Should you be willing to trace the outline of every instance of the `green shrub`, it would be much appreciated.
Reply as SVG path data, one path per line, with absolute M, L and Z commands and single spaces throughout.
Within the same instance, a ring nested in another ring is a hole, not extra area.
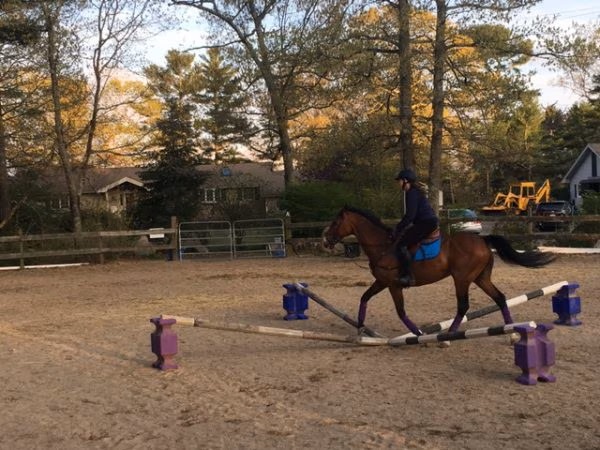
M 586 192 L 582 194 L 583 201 L 582 206 L 582 213 L 588 215 L 596 215 L 600 214 L 600 192 Z
M 280 209 L 289 211 L 294 222 L 328 221 L 332 219 L 345 204 L 355 204 L 355 197 L 346 186 L 340 183 L 330 182 L 316 181 L 300 184 L 296 184 L 288 186 L 280 203 Z

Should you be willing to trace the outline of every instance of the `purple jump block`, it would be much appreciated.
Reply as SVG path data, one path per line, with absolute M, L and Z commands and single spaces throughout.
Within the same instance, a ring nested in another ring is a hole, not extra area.
M 309 317 L 305 314 L 305 310 L 308 309 L 308 295 L 302 292 L 292 283 L 287 283 L 282 286 L 288 291 L 283 296 L 283 309 L 288 313 L 284 316 L 284 320 L 305 320 Z M 304 283 L 300 283 L 304 288 L 308 287 L 308 284 Z
M 178 365 L 174 362 L 174 357 L 177 353 L 178 347 L 176 334 L 170 327 L 176 323 L 176 319 L 165 319 L 160 317 L 156 317 L 149 320 L 156 326 L 156 330 L 151 335 L 151 347 L 152 351 L 157 357 L 157 361 L 153 363 L 153 367 L 162 370 L 178 369 Z
M 545 382 L 554 382 L 557 378 L 549 373 L 549 368 L 555 363 L 555 346 L 553 342 L 548 339 L 547 334 L 553 327 L 552 325 L 540 324 L 535 328 L 528 326 L 515 327 L 515 331 L 520 334 L 521 340 L 514 345 L 515 359 L 515 365 L 521 368 L 522 374 L 516 378 L 516 381 L 525 385 L 535 385 L 538 381 Z
M 539 324 L 536 329 L 535 333 L 538 356 L 538 380 L 544 382 L 556 382 L 556 377 L 549 373 L 550 367 L 555 364 L 555 346 L 554 342 L 550 341 L 547 334 L 554 326 L 550 324 Z
M 580 297 L 576 295 L 576 289 L 579 288 L 579 284 L 575 283 L 570 283 L 567 285 L 562 287 L 552 299 L 552 311 L 559 316 L 553 323 L 560 325 L 573 326 L 577 326 L 583 323 L 576 317 L 581 311 L 581 302 Z

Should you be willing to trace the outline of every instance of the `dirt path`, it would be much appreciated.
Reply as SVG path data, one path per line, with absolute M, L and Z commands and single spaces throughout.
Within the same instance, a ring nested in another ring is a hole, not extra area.
M 580 282 L 583 327 L 556 327 L 549 335 L 557 347 L 556 383 L 524 387 L 513 380 L 521 372 L 514 364 L 514 352 L 503 337 L 454 342 L 450 348 L 417 346 L 398 348 L 374 347 L 178 327 L 180 370 L 164 373 L 151 369 L 150 333 L 154 330 L 148 319 L 161 313 L 346 335 L 354 332 L 346 323 L 314 303 L 310 305 L 308 321 L 283 322 L 283 283 L 301 281 L 336 306 L 355 317 L 360 296 L 372 280 L 364 260 L 316 257 L 213 262 L 124 262 L 64 269 L 41 269 L 0 273 L 0 312 L 1 401 L 0 448 L 21 449 L 155 449 L 284 449 L 412 448 L 419 449 L 600 449 L 600 345 L 600 256 L 564 256 L 548 267 L 532 270 L 496 263 L 494 282 L 511 297 L 563 280 Z M 407 291 L 407 310 L 417 324 L 451 318 L 456 308 L 450 279 L 439 283 Z M 367 324 L 389 336 L 406 333 L 388 295 L 384 292 L 370 302 Z M 553 322 L 550 295 L 513 308 L 514 319 Z M 463 329 L 501 324 L 498 313 L 466 324 Z M 475 309 L 492 304 L 479 289 L 473 286 L 471 307 Z

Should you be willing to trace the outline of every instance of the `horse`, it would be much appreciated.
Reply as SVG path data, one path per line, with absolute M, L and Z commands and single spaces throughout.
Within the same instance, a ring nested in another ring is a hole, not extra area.
M 456 314 L 448 331 L 456 332 L 469 308 L 469 287 L 473 282 L 486 293 L 499 307 L 505 324 L 512 324 L 513 320 L 506 303 L 506 296 L 492 283 L 491 278 L 494 261 L 493 247 L 501 259 L 505 262 L 531 268 L 544 266 L 555 259 L 554 255 L 537 251 L 517 252 L 506 238 L 498 235 L 481 236 L 470 232 L 457 232 L 450 235 L 442 234 L 439 255 L 431 259 L 413 262 L 412 267 L 416 286 L 421 286 L 437 282 L 449 276 L 453 278 L 457 303 Z M 346 236 L 355 235 L 361 248 L 368 258 L 370 270 L 376 281 L 361 295 L 357 324 L 359 334 L 365 332 L 364 327 L 368 301 L 374 296 L 387 288 L 392 296 L 397 314 L 406 327 L 416 336 L 424 334 L 407 316 L 404 305 L 403 287 L 397 280 L 399 262 L 396 258 L 392 230 L 371 212 L 350 206 L 344 206 L 333 220 L 323 235 L 323 245 L 330 250 Z M 418 245 L 408 248 L 414 258 Z

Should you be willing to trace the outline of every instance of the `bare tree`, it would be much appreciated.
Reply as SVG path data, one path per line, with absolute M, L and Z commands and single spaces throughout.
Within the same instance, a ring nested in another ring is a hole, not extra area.
M 78 233 L 82 231 L 80 200 L 82 181 L 93 154 L 97 151 L 95 147 L 95 138 L 100 117 L 108 107 L 102 104 L 102 96 L 107 83 L 115 69 L 120 67 L 127 55 L 128 47 L 143 32 L 143 28 L 153 16 L 153 6 L 157 0 L 97 0 L 89 2 L 62 0 L 39 2 L 47 33 L 46 48 L 47 64 L 51 82 L 51 92 L 53 108 L 55 150 L 59 157 L 65 178 L 70 204 L 74 231 Z M 67 120 L 64 102 L 66 80 L 76 72 L 80 77 L 85 69 L 85 54 L 82 40 L 75 38 L 76 30 L 92 16 L 90 27 L 95 35 L 91 50 L 91 79 L 89 83 L 90 88 L 84 100 L 90 105 L 83 128 L 72 130 Z M 82 145 L 84 149 L 83 154 L 77 155 L 76 144 Z M 81 68 L 77 67 L 76 62 L 84 62 Z M 67 68 L 74 70 L 69 75 Z

